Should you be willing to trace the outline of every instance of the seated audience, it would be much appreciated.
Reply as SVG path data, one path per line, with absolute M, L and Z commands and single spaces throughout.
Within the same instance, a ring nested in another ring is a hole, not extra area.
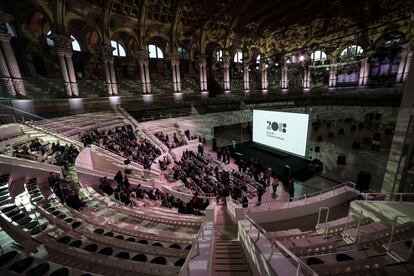
M 122 156 L 140 164 L 143 165 L 144 169 L 150 169 L 153 162 L 161 153 L 160 149 L 153 145 L 148 139 L 138 138 L 135 134 L 131 125 L 126 125 L 118 128 L 105 130 L 93 129 L 87 131 L 81 135 L 81 140 L 85 146 L 95 143 L 111 151 L 118 153 Z
M 157 132 L 156 131 L 154 135 L 170 149 L 174 148 L 179 147 L 186 144 L 185 140 L 178 136 L 176 132 L 174 132 L 173 137 L 173 138 L 171 141 L 170 139 L 168 135 L 169 134 L 165 134 L 161 131 Z

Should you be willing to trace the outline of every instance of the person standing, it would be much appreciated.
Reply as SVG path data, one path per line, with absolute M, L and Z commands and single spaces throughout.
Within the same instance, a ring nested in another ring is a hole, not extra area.
M 219 160 L 220 161 L 222 156 L 222 152 L 220 148 L 218 148 L 217 151 L 217 160 Z
M 262 186 L 261 184 L 257 190 L 257 192 L 258 200 L 256 206 L 260 206 L 261 204 L 262 198 L 264 191 L 263 187 Z
M 121 170 L 119 170 L 115 176 L 114 179 L 120 187 L 121 186 L 123 185 L 123 176 Z
M 226 148 L 226 154 L 227 164 L 230 164 L 230 156 L 231 158 L 230 152 L 228 148 Z
M 274 197 L 275 196 L 277 191 L 278 184 L 278 180 L 277 176 L 275 176 L 272 182 L 272 188 Z

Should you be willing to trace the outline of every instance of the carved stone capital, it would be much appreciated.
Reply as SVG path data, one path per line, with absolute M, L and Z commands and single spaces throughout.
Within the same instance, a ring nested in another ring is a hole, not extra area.
M 229 67 L 230 65 L 230 56 L 226 54 L 223 56 L 223 67 Z
M 70 36 L 66 34 L 53 33 L 48 36 L 48 37 L 54 41 L 54 46 L 58 48 L 68 49 L 72 50 L 71 43 L 72 45 L 73 40 Z
M 7 32 L 8 31 L 2 28 L 0 28 L 0 41 L 9 42 L 11 38 L 11 35 Z
M 60 56 L 72 56 L 73 53 L 72 49 L 65 48 L 59 47 L 56 48 L 56 53 Z
M 149 51 L 145 50 L 140 50 L 136 52 L 135 56 L 138 61 L 139 64 L 148 64 L 149 62 Z
M 174 64 L 179 64 L 180 62 L 180 54 L 176 52 L 172 53 L 171 54 L 170 52 L 169 57 L 171 61 L 171 64 L 176 65 Z
M 113 62 L 114 58 L 113 57 L 113 50 L 116 49 L 109 44 L 105 44 L 103 45 L 99 45 L 97 48 L 99 53 L 100 51 L 102 58 L 104 62 Z
M 200 54 L 199 57 L 199 64 L 203 66 L 206 66 L 207 62 L 206 64 L 206 56 L 204 54 Z

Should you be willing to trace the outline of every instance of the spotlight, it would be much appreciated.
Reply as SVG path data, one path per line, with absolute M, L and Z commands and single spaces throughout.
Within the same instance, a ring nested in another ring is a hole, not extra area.
M 299 59 L 302 63 L 305 59 L 305 58 L 302 54 L 299 58 Z

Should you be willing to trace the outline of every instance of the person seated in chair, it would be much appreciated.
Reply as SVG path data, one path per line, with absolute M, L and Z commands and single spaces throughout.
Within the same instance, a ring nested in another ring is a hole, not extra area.
M 71 190 L 69 194 L 66 199 L 66 204 L 74 209 L 78 211 L 80 211 L 80 209 L 86 206 L 84 202 L 80 200 L 80 199 L 78 195 L 75 190 Z
M 112 195 L 114 191 L 109 182 L 107 178 L 108 177 L 105 177 L 100 180 L 99 190 L 100 189 L 106 194 L 110 196 Z
M 248 206 L 248 200 L 247 196 L 244 196 L 242 202 L 242 206 L 243 208 L 247 208 Z

